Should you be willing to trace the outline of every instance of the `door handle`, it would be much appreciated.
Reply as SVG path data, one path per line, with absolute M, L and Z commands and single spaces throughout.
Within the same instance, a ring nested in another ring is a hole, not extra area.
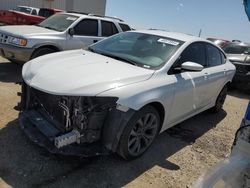
M 224 69 L 224 75 L 228 74 L 227 73 L 227 69 Z
M 204 78 L 206 81 L 208 77 L 208 73 L 206 71 L 204 74 Z
M 93 40 L 93 44 L 94 43 L 98 42 L 98 40 Z

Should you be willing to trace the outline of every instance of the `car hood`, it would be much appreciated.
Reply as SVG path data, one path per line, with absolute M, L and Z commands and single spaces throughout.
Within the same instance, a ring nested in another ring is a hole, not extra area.
M 241 63 L 250 62 L 250 57 L 249 55 L 241 54 L 227 54 L 228 59 L 233 63 Z
M 44 34 L 59 33 L 56 31 L 52 30 L 36 26 L 32 25 L 33 26 L 27 25 L 18 25 L 14 26 L 3 26 L 0 28 L 0 32 L 3 32 L 7 34 L 18 36 L 23 36 L 23 37 L 35 35 Z
M 150 78 L 155 71 L 136 66 L 120 61 L 102 55 L 82 50 L 74 50 L 70 51 L 62 52 L 47 55 L 35 59 L 27 63 L 23 66 L 22 75 L 25 82 L 30 86 L 45 92 L 57 95 L 86 96 L 94 96 L 102 92 L 130 84 L 144 81 Z

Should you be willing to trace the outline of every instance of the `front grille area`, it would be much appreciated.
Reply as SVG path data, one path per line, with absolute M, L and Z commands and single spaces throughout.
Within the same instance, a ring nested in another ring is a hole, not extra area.
M 101 135 L 101 131 L 105 121 L 110 112 L 116 107 L 116 101 L 119 99 L 115 97 L 107 97 L 73 96 L 67 96 L 55 95 L 44 92 L 31 87 L 26 85 L 24 81 L 22 85 L 21 106 L 21 111 L 25 113 L 31 113 L 35 112 L 40 114 L 42 118 L 39 120 L 39 118 L 35 121 L 40 121 L 44 118 L 59 130 L 61 134 L 68 133 L 73 130 L 76 130 L 82 135 L 79 142 L 84 143 L 91 143 L 99 140 Z
M 53 95 L 37 90 L 33 88 L 30 88 L 30 104 L 35 106 L 35 107 L 46 115 L 48 115 L 51 120 L 56 121 L 57 125 L 57 127 L 61 129 L 61 130 L 65 128 L 65 113 L 63 109 L 59 106 L 59 103 L 62 102 L 63 98 L 63 97 L 55 95 Z
M 7 44 L 9 40 L 10 37 L 8 35 L 0 33 L 0 43 L 5 44 Z

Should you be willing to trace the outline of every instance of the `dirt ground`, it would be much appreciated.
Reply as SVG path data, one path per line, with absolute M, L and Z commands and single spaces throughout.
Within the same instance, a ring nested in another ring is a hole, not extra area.
M 129 162 L 125 161 L 114 155 L 99 157 L 83 160 L 68 158 L 60 158 L 50 154 L 45 150 L 37 146 L 28 140 L 19 128 L 18 121 L 18 112 L 12 109 L 20 99 L 16 94 L 20 90 L 20 86 L 16 83 L 21 81 L 21 66 L 7 61 L 0 57 L 0 187 L 108 187 L 172 187 L 191 187 L 199 176 L 218 162 L 224 159 L 229 155 L 235 132 L 239 126 L 249 100 L 249 96 L 236 91 L 230 91 L 224 106 L 224 110 L 217 114 L 213 114 L 205 112 L 190 119 L 161 134 L 156 140 L 147 153 L 140 158 Z

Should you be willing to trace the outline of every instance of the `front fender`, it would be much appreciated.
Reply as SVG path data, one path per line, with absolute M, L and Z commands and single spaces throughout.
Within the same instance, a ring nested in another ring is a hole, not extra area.
M 124 129 L 133 115 L 134 115 L 136 111 L 131 109 L 126 112 L 121 111 L 116 109 L 113 109 L 113 110 L 109 112 L 108 116 L 105 121 L 104 125 L 102 129 L 102 142 L 103 144 L 109 151 L 116 152 L 119 145 L 120 138 L 122 134 Z

